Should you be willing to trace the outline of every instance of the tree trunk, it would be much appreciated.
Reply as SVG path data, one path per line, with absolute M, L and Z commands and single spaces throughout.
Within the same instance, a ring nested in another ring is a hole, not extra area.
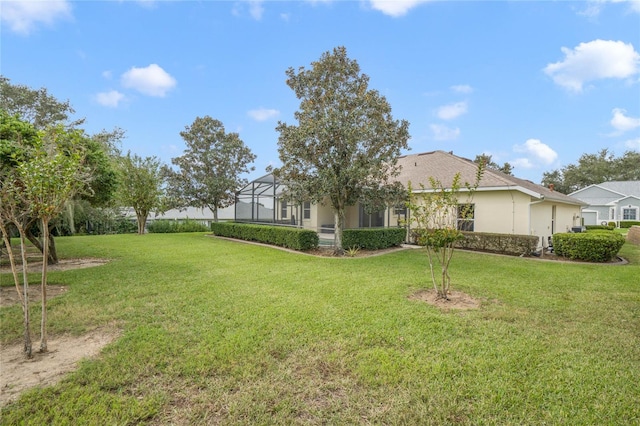
M 142 236 L 145 232 L 146 220 L 147 220 L 148 212 L 138 212 L 136 211 L 137 220 L 138 224 L 138 234 Z
M 42 270 L 41 289 L 41 329 L 40 352 L 48 352 L 47 342 L 46 323 L 47 317 L 47 313 L 46 309 L 47 305 L 47 273 L 49 244 L 45 244 L 44 246 Z M 42 219 L 43 239 L 46 242 L 49 238 L 48 219 L 43 217 Z
M 54 236 L 49 237 L 48 263 L 53 265 L 58 263 L 57 252 L 55 248 Z M 42 253 L 44 253 L 42 242 L 28 229 L 30 227 L 26 227 L 25 232 L 26 238 Z M 51 247 L 52 243 L 54 245 L 53 250 Z
M 218 223 L 218 211 L 217 207 L 214 207 L 212 210 L 214 218 L 214 222 Z
M 32 354 L 32 343 L 30 329 L 30 319 L 28 295 L 28 279 L 27 270 L 28 264 L 26 248 L 25 233 L 24 229 L 19 229 L 23 270 L 22 274 L 23 276 L 24 319 L 24 344 L 25 342 L 24 350 L 27 358 L 31 358 Z
M 24 341 L 24 345 L 23 349 L 27 358 L 32 358 L 32 344 L 30 330 L 29 303 L 28 302 L 28 282 L 26 270 L 27 270 L 26 245 L 25 234 L 23 229 L 18 227 L 21 245 L 21 253 L 23 265 L 23 288 L 21 289 L 14 255 L 9 235 L 5 227 L 0 224 L 2 235 L 2 239 L 5 243 L 17 292 L 23 309 Z
M 334 220 L 335 224 L 334 235 L 334 254 L 340 256 L 344 255 L 344 249 L 342 245 L 342 241 L 344 224 L 344 209 L 340 208 L 336 208 L 334 211 Z

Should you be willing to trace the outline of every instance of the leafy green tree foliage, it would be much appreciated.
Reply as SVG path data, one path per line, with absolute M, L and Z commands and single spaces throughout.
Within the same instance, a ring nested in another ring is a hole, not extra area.
M 133 155 L 129 152 L 120 158 L 120 174 L 119 197 L 121 205 L 133 208 L 136 214 L 138 226 L 138 234 L 142 235 L 145 231 L 145 226 L 149 213 L 153 210 L 160 211 L 164 205 L 163 194 L 163 187 L 164 181 L 162 173 L 160 160 L 156 157 L 145 157 L 144 159 L 137 155 Z
M 430 189 L 421 184 L 420 191 L 415 191 L 409 181 L 407 206 L 410 211 L 410 226 L 418 244 L 426 247 L 431 279 L 438 299 L 449 300 L 448 295 L 450 291 L 451 281 L 449 270 L 451 260 L 455 251 L 456 242 L 464 238 L 462 232 L 466 220 L 473 218 L 473 195 L 479 184 L 485 169 L 484 162 L 479 162 L 474 183 L 462 183 L 460 173 L 454 175 L 451 185 L 447 186 L 435 178 L 429 177 Z M 466 188 L 465 198 L 461 199 L 461 188 Z
M 288 186 L 288 196 L 298 201 L 328 202 L 333 210 L 335 219 L 335 245 L 337 253 L 343 254 L 342 239 L 346 207 L 361 202 L 372 210 L 384 204 L 386 200 L 398 195 L 402 188 L 392 180 L 398 173 L 397 158 L 403 149 L 408 149 L 408 121 L 394 121 L 388 101 L 376 91 L 368 88 L 369 77 L 361 72 L 357 61 L 348 58 L 345 47 L 337 47 L 331 52 L 325 52 L 319 60 L 312 63 L 311 70 L 300 67 L 297 71 L 290 67 L 286 72 L 287 83 L 300 101 L 299 111 L 294 112 L 298 125 L 289 125 L 283 122 L 278 123 L 277 130 L 280 134 L 278 144 L 279 155 L 282 166 L 273 171 L 277 177 Z
M 495 170 L 504 173 L 508 175 L 513 175 L 513 167 L 510 163 L 506 162 L 501 166 L 492 160 L 492 155 L 484 154 L 485 153 L 475 156 L 474 162 L 478 164 L 484 164 L 486 169 Z
M 247 165 L 255 160 L 255 156 L 243 142 L 237 133 L 226 133 L 223 124 L 218 120 L 205 116 L 196 118 L 192 125 L 187 127 L 180 134 L 185 141 L 187 147 L 182 156 L 172 159 L 172 164 L 178 167 L 177 171 L 167 167 L 163 168 L 168 180 L 168 197 L 176 208 L 189 207 L 209 208 L 214 216 L 214 221 L 218 222 L 218 209 L 227 207 L 235 203 L 235 192 L 247 184 L 247 180 L 239 176 L 255 169 Z
M 0 107 L 11 115 L 18 115 L 21 120 L 31 123 L 36 129 L 41 130 L 48 126 L 68 121 L 70 115 L 75 113 L 68 100 L 64 102 L 60 102 L 53 96 L 49 94 L 46 88 L 35 90 L 23 85 L 13 85 L 7 77 L 0 76 Z M 71 124 L 76 125 L 80 124 L 85 120 L 79 120 Z
M 23 85 L 13 85 L 8 78 L 0 76 L 0 109 L 11 116 L 16 116 L 23 122 L 30 123 L 35 130 L 43 130 L 49 127 L 63 125 L 68 132 L 83 123 L 84 119 L 70 121 L 71 117 L 75 112 L 68 101 L 60 102 L 53 96 L 49 94 L 46 88 L 35 90 Z M 108 206 L 113 202 L 117 183 L 116 169 L 114 159 L 118 154 L 117 146 L 123 135 L 123 131 L 115 128 L 112 132 L 103 131 L 95 135 L 88 135 L 82 132 L 82 137 L 75 138 L 75 143 L 79 144 L 86 153 L 83 162 L 90 169 L 93 176 L 91 180 L 91 190 L 77 196 L 88 200 L 93 206 L 100 207 Z M 27 227 L 27 237 L 42 253 L 44 249 L 41 236 L 33 232 L 34 227 Z M 53 264 L 58 262 L 53 236 L 48 240 L 49 248 L 49 262 Z M 73 216 L 73 207 L 78 204 L 74 202 L 65 209 Z M 0 161 L 6 161 L 7 157 L 0 151 Z M 58 217 L 49 223 L 53 226 L 60 222 Z
M 616 157 L 607 149 L 603 149 L 596 154 L 583 154 L 579 159 L 577 164 L 571 164 L 559 169 L 544 173 L 542 179 L 542 184 L 546 186 L 553 184 L 555 190 L 563 193 L 568 194 L 590 185 L 610 181 L 640 180 L 640 152 L 630 151 L 625 152 L 622 157 Z
M 32 355 L 32 344 L 30 328 L 30 318 L 28 292 L 29 284 L 26 271 L 28 264 L 26 252 L 27 230 L 34 219 L 30 214 L 29 204 L 24 196 L 24 185 L 21 181 L 16 167 L 28 158 L 27 152 L 34 147 L 39 136 L 31 124 L 22 121 L 15 116 L 11 116 L 5 110 L 0 110 L 0 231 L 4 245 L 7 251 L 16 290 L 20 300 L 23 312 L 24 340 L 24 352 L 29 359 Z M 10 228 L 11 224 L 17 229 L 20 240 L 20 247 L 21 259 L 23 267 L 19 272 L 18 270 L 10 238 Z M 22 274 L 22 280 L 18 276 Z

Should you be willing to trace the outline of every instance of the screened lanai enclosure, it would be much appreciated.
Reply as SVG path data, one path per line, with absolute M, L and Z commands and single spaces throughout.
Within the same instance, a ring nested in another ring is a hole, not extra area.
M 249 183 L 236 194 L 235 213 L 235 220 L 243 222 L 268 223 L 316 230 L 321 236 L 333 233 L 335 220 L 333 211 L 328 203 L 318 204 L 308 202 L 296 203 L 283 199 L 283 193 L 286 187 L 272 174 L 267 174 Z M 358 228 L 398 226 L 401 213 L 392 208 L 378 212 L 368 213 L 360 204 L 347 207 L 345 214 L 345 228 Z
M 268 174 L 251 182 L 243 188 L 236 194 L 235 213 L 235 221 L 262 223 L 269 223 L 302 227 L 301 215 L 305 214 L 303 211 L 305 205 L 297 205 L 289 203 L 282 198 L 282 193 L 284 189 L 284 185 L 280 184 L 273 174 Z M 310 211 L 308 211 L 308 218 L 310 217 Z

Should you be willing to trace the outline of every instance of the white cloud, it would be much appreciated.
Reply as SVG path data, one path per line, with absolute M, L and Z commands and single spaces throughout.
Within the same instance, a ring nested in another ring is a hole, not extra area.
M 540 162 L 546 165 L 550 165 L 557 159 L 558 155 L 555 151 L 548 146 L 537 139 L 528 139 L 523 145 L 514 145 L 514 152 L 523 153 L 527 155 L 527 159 L 521 158 L 514 161 L 514 164 L 524 168 L 528 168 L 533 167 L 534 159 L 536 164 Z
M 430 127 L 433 133 L 433 138 L 436 140 L 442 140 L 440 141 L 449 140 L 453 140 L 458 138 L 460 134 L 460 128 L 450 128 L 444 125 L 436 124 L 431 124 Z
M 111 80 L 112 78 L 112 72 L 109 70 L 102 72 L 102 77 L 108 80 Z
M 277 117 L 280 113 L 280 111 L 273 109 L 259 108 L 261 109 L 256 109 L 248 111 L 248 115 L 252 118 L 257 121 L 265 121 Z
M 249 2 L 249 12 L 252 18 L 256 20 L 261 20 L 264 12 L 263 1 L 264 0 L 252 0 L 250 1 Z
M 2 1 L 0 5 L 0 19 L 2 23 L 7 23 L 10 29 L 15 32 L 20 34 L 27 35 L 39 24 L 51 25 L 58 19 L 71 19 L 71 3 L 65 0 L 55 1 Z
M 101 105 L 113 108 L 117 108 L 120 102 L 125 99 L 125 95 L 115 90 L 110 90 L 112 91 L 98 93 L 96 96 L 96 101 Z
M 640 127 L 640 118 L 636 118 L 630 117 L 625 115 L 626 110 L 619 108 L 614 108 L 612 111 L 613 116 L 610 123 L 616 130 L 613 135 L 614 136 L 619 135 L 630 130 Z
M 607 3 L 612 3 L 624 4 L 628 5 L 628 10 L 631 12 L 640 13 L 640 0 L 590 0 L 586 2 L 587 7 L 582 11 L 578 12 L 582 15 L 592 18 L 598 16 Z
M 468 108 L 467 101 L 463 101 L 459 102 L 442 106 L 438 108 L 436 114 L 440 119 L 447 120 L 451 120 L 456 118 L 466 113 Z
M 475 90 L 469 85 L 453 85 L 455 86 L 451 86 L 451 90 L 457 93 L 465 94 L 469 94 L 473 92 Z
M 517 158 L 509 163 L 515 168 L 527 169 L 531 169 L 535 168 L 535 165 L 527 158 Z
M 640 56 L 631 43 L 627 44 L 621 41 L 597 40 L 585 43 L 580 43 L 574 50 L 564 47 L 560 48 L 565 55 L 564 61 L 548 64 L 543 71 L 552 78 L 555 83 L 577 93 L 582 91 L 584 83 L 599 79 L 612 78 L 618 78 L 623 79 L 631 77 L 640 71 Z
M 624 146 L 628 149 L 632 150 L 633 151 L 639 151 L 640 153 L 640 138 L 636 138 L 634 139 L 630 139 L 624 143 Z
M 636 138 L 636 139 L 629 140 L 625 142 L 625 146 L 627 149 L 640 152 L 640 138 Z
M 134 89 L 146 95 L 158 97 L 164 97 L 168 91 L 175 87 L 176 81 L 173 77 L 156 64 L 152 64 L 145 68 L 141 68 L 133 67 L 121 76 L 121 82 L 124 87 Z
M 411 9 L 423 3 L 425 3 L 432 0 L 370 0 L 370 4 L 373 9 L 380 11 L 385 14 L 389 16 L 395 17 L 399 17 L 404 15 Z

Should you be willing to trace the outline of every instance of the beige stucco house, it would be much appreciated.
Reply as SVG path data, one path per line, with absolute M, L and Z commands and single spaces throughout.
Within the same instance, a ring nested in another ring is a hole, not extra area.
M 464 229 L 479 232 L 532 235 L 540 237 L 540 246 L 546 246 L 549 237 L 558 232 L 566 232 L 581 224 L 581 208 L 585 203 L 577 199 L 525 180 L 496 171 L 486 170 L 473 197 L 473 217 L 465 219 Z M 300 205 L 289 204 L 281 198 L 283 188 L 270 174 L 251 183 L 238 194 L 238 201 L 255 207 L 246 211 L 241 215 L 236 215 L 236 220 L 278 223 L 318 230 L 330 234 L 334 221 L 333 213 L 329 205 L 318 205 L 306 202 Z M 420 190 L 420 183 L 430 190 L 429 178 L 434 177 L 445 186 L 451 183 L 456 173 L 460 173 L 462 182 L 474 183 L 478 165 L 470 160 L 442 151 L 424 153 L 401 156 L 398 161 L 402 171 L 396 179 L 406 187 L 410 181 L 415 192 Z M 401 206 L 391 206 L 383 211 L 369 214 L 360 206 L 351 206 L 346 210 L 345 228 L 380 227 L 394 227 L 407 221 L 407 211 Z M 465 202 L 464 190 L 458 201 Z

